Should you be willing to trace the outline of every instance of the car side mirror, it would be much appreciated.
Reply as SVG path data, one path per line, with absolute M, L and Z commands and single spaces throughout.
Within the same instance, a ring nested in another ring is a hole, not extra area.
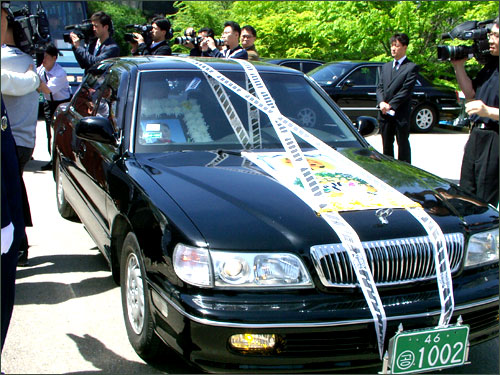
M 354 82 L 348 79 L 349 80 L 344 81 L 341 87 L 343 91 L 344 90 L 345 90 L 349 88 L 354 86 Z
M 379 126 L 378 122 L 374 117 L 366 116 L 359 116 L 355 125 L 354 126 L 363 137 L 367 137 L 369 136 L 378 134 L 379 130 Z
M 116 145 L 117 143 L 114 128 L 112 124 L 108 118 L 96 116 L 97 117 L 86 117 L 81 119 L 76 125 L 75 129 L 76 135 L 80 138 L 87 140 L 94 141 L 107 144 Z

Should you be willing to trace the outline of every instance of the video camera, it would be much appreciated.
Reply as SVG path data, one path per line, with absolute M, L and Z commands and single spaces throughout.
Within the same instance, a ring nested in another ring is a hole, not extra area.
M 146 44 L 148 45 L 152 42 L 151 32 L 153 28 L 152 25 L 144 24 L 146 25 L 131 24 L 124 26 L 128 29 L 135 29 L 135 31 L 141 34 Z M 135 41 L 134 36 L 132 33 L 128 33 L 124 34 L 124 40 L 128 42 L 132 42 Z
M 94 36 L 93 26 L 90 20 L 86 19 L 88 20 L 83 20 L 81 24 L 77 24 L 65 26 L 65 30 L 72 30 L 78 37 L 80 39 L 84 40 L 86 44 L 89 44 L 91 38 L 95 37 Z M 63 40 L 68 43 L 72 43 L 70 33 L 63 33 Z
M 36 15 L 31 14 L 27 5 L 20 9 L 12 12 L 10 17 L 8 18 L 8 22 L 12 24 L 15 46 L 25 53 L 32 55 L 43 52 L 46 46 L 50 43 L 51 39 L 49 23 L 47 16 L 41 4 L 38 4 Z
M 181 37 L 177 37 L 173 39 L 173 43 L 176 44 L 184 44 L 188 42 L 192 43 L 194 46 L 198 46 L 203 38 L 198 36 L 194 37 L 187 36 L 183 36 Z M 217 46 L 223 46 L 224 44 L 224 40 L 222 39 L 214 39 L 216 47 Z
M 468 21 L 461 24 L 454 28 L 452 31 L 442 34 L 441 39 L 449 39 L 472 40 L 474 44 L 470 46 L 464 45 L 455 46 L 437 45 L 437 52 L 438 60 L 442 61 L 453 60 L 459 60 L 465 58 L 469 59 L 473 57 L 481 64 L 486 64 L 491 57 L 489 50 L 488 33 L 490 32 L 493 21 L 493 19 L 480 22 L 476 21 Z

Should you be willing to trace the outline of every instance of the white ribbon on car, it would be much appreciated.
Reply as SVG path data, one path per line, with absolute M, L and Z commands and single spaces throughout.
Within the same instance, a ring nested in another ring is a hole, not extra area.
M 382 359 L 383 354 L 386 326 L 386 315 L 361 242 L 355 230 L 346 222 L 335 208 L 329 203 L 308 162 L 293 135 L 298 136 L 322 153 L 348 167 L 352 175 L 359 176 L 382 193 L 396 195 L 399 207 L 404 208 L 418 220 L 427 232 L 433 245 L 435 264 L 441 307 L 439 326 L 447 326 L 454 310 L 453 288 L 449 261 L 445 239 L 440 227 L 423 209 L 420 205 L 402 194 L 329 146 L 325 143 L 281 114 L 263 81 L 253 65 L 244 60 L 233 60 L 242 66 L 256 93 L 256 97 L 205 63 L 192 59 L 177 57 L 175 58 L 196 66 L 215 80 L 229 89 L 252 105 L 267 114 L 305 190 L 305 197 L 300 196 L 313 210 L 325 220 L 339 237 L 347 252 L 374 321 L 380 355 Z M 261 166 L 256 153 L 243 151 L 242 155 Z M 278 182 L 283 183 L 278 174 L 272 173 L 272 169 L 267 168 L 267 172 L 271 174 Z

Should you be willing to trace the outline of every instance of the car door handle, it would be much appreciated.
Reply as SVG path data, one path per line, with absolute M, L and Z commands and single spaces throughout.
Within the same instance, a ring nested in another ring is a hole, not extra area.
M 369 92 L 368 95 L 371 96 L 376 96 L 376 93 L 374 92 Z

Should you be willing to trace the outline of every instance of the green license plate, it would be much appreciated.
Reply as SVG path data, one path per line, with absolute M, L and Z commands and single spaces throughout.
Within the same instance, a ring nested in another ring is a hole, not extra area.
M 468 353 L 468 345 L 469 325 L 457 325 L 443 328 L 438 327 L 420 330 L 405 331 L 399 332 L 392 338 L 390 343 L 389 362 L 392 374 L 398 374 L 415 373 L 463 365 L 467 359 Z

